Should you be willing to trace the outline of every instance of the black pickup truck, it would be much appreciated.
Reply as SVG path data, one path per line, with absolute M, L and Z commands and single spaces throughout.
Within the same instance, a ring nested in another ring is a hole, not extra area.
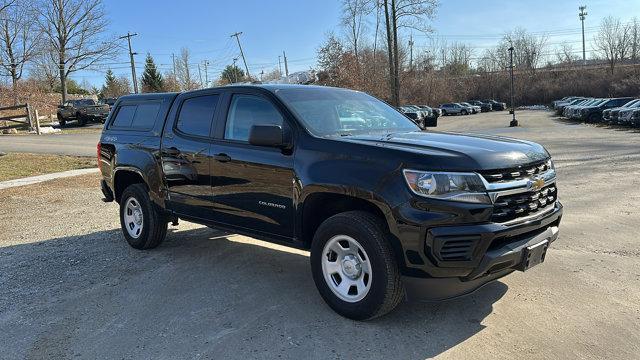
M 547 151 L 536 143 L 508 138 L 424 131 L 394 108 L 365 93 L 345 89 L 300 85 L 248 85 L 221 87 L 181 93 L 133 95 L 120 98 L 110 114 L 97 147 L 105 201 L 118 201 L 124 238 L 136 249 L 151 249 L 163 242 L 169 222 L 175 224 L 181 219 L 293 247 L 310 250 L 310 265 L 316 286 L 327 304 L 341 315 L 362 321 L 390 312 L 402 299 L 441 300 L 463 295 L 516 270 L 524 271 L 542 262 L 550 244 L 557 238 L 563 208 L 558 200 L 555 169 Z
M 68 101 L 62 105 L 58 106 L 57 116 L 60 126 L 65 126 L 68 121 L 73 120 L 77 121 L 78 125 L 83 126 L 89 121 L 97 121 L 104 122 L 108 115 L 110 110 L 109 104 L 98 104 L 92 99 L 81 99 L 79 100 L 72 100 Z

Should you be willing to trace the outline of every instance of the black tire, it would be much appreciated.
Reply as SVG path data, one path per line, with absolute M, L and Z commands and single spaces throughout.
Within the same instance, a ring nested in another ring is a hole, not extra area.
M 77 113 L 76 116 L 77 121 L 79 126 L 85 126 L 87 121 L 85 117 L 79 113 Z
M 59 113 L 58 112 L 57 117 L 59 123 L 59 127 L 60 125 L 61 127 L 66 125 L 66 121 L 63 116 Z
M 388 232 L 380 219 L 370 213 L 359 211 L 350 211 L 335 215 L 324 221 L 314 235 L 310 258 L 313 277 L 317 288 L 325 302 L 336 312 L 345 317 L 356 320 L 367 320 L 381 316 L 393 310 L 403 299 L 404 292 L 396 259 L 388 239 Z M 358 241 L 364 250 L 369 259 L 372 274 L 370 289 L 364 298 L 356 302 L 350 302 L 340 299 L 327 284 L 323 272 L 322 263 L 325 244 L 336 235 L 346 235 Z
M 597 113 L 593 113 L 588 116 L 588 121 L 593 123 L 598 122 L 599 122 L 600 118 L 599 114 Z
M 151 201 L 149 197 L 147 187 L 143 184 L 132 184 L 123 191 L 120 201 L 120 218 L 122 231 L 125 238 L 131 247 L 141 250 L 150 249 L 154 248 L 161 244 L 166 235 L 168 224 L 168 219 Z M 126 228 L 125 218 L 126 204 L 131 197 L 140 205 L 142 211 L 143 221 L 142 230 L 137 238 L 130 235 Z
M 446 116 L 447 114 L 446 110 L 442 110 L 442 116 Z
M 461 115 L 468 115 L 468 112 L 467 111 L 463 109 L 463 110 L 460 111 Z

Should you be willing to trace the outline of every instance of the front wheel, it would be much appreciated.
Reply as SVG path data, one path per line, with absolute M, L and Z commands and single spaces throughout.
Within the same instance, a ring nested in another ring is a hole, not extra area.
M 141 250 L 154 248 L 161 244 L 166 235 L 168 224 L 167 219 L 150 200 L 146 186 L 142 184 L 132 184 L 123 191 L 120 201 L 120 218 L 122 230 L 125 238 L 131 247 Z
M 58 122 L 60 127 L 61 127 L 65 126 L 66 122 L 66 121 L 62 115 L 63 114 L 58 113 L 57 116 Z
M 79 126 L 85 126 L 87 121 L 87 120 L 82 114 L 78 113 L 77 112 L 76 117 L 77 121 Z
M 389 243 L 386 229 L 381 220 L 369 213 L 358 211 L 350 211 L 332 216 L 321 224 L 314 237 L 311 249 L 311 264 L 314 281 L 321 295 L 327 304 L 340 315 L 356 320 L 365 320 L 379 317 L 393 310 L 402 301 L 403 289 L 397 263 Z

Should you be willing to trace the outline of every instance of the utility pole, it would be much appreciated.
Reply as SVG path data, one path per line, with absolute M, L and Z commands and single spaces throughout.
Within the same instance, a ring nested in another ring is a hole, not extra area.
M 241 33 L 243 32 L 237 32 L 233 34 L 232 33 L 231 37 L 236 37 L 237 43 L 238 44 L 242 59 L 243 59 L 244 64 L 247 78 L 250 78 L 250 76 L 248 68 L 244 54 L 239 39 L 239 35 L 243 34 Z
M 233 83 L 236 83 L 238 79 L 237 80 L 237 75 L 238 73 L 235 69 L 237 68 L 236 63 L 238 59 L 239 58 L 233 58 L 233 67 L 234 79 Z
M 284 49 L 283 52 L 283 56 L 285 68 L 285 76 L 289 77 L 288 76 L 289 74 L 288 67 L 288 63 L 286 55 Z
M 201 69 L 199 62 L 198 64 L 198 70 L 200 83 L 201 87 L 203 87 L 202 84 L 203 86 L 203 81 Z
M 514 102 L 514 72 L 513 55 L 514 47 L 512 46 L 507 50 L 509 51 L 510 61 L 510 74 L 511 80 L 510 84 L 511 100 L 511 109 L 512 119 L 510 123 L 510 127 L 517 127 L 518 125 L 518 121 L 516 120 Z
M 131 41 L 131 37 L 139 35 L 136 33 L 132 34 L 128 32 L 127 35 L 119 37 L 119 39 L 127 39 L 130 58 L 132 76 L 134 91 L 134 93 L 138 94 L 138 87 L 136 74 L 135 69 L 134 55 L 138 54 L 132 51 Z
M 282 79 L 282 72 L 281 61 L 281 57 L 282 56 L 278 55 L 279 72 L 280 79 L 281 77 Z
M 204 60 L 203 65 L 204 63 L 205 77 L 205 87 L 208 87 L 208 68 L 209 62 L 208 60 Z
M 414 43 L 412 38 L 412 34 L 411 33 L 409 43 L 410 51 L 410 55 L 409 68 L 411 72 L 413 69 L 413 61 L 412 63 L 413 57 L 413 47 Z
M 583 57 L 583 65 L 587 66 L 586 65 L 586 54 L 585 43 L 584 22 L 585 18 L 587 15 L 586 9 L 586 5 L 582 5 L 584 6 L 579 6 L 579 17 L 581 21 L 582 27 L 582 37 Z

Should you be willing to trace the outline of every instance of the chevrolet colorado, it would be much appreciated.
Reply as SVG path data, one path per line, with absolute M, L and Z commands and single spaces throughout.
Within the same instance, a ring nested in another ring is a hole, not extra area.
M 548 151 L 534 142 L 499 137 L 424 131 L 397 110 L 364 92 L 317 86 L 275 85 L 230 86 L 179 93 L 132 95 L 119 98 L 107 120 L 97 148 L 105 200 L 118 202 L 123 236 L 136 249 L 156 248 L 164 239 L 168 225 L 182 219 L 309 251 L 311 271 L 320 295 L 333 310 L 346 317 L 361 320 L 378 317 L 392 310 L 402 299 L 441 300 L 467 294 L 485 284 L 517 270 L 524 271 L 544 261 L 548 246 L 556 240 L 563 209 L 557 194 L 555 170 Z

